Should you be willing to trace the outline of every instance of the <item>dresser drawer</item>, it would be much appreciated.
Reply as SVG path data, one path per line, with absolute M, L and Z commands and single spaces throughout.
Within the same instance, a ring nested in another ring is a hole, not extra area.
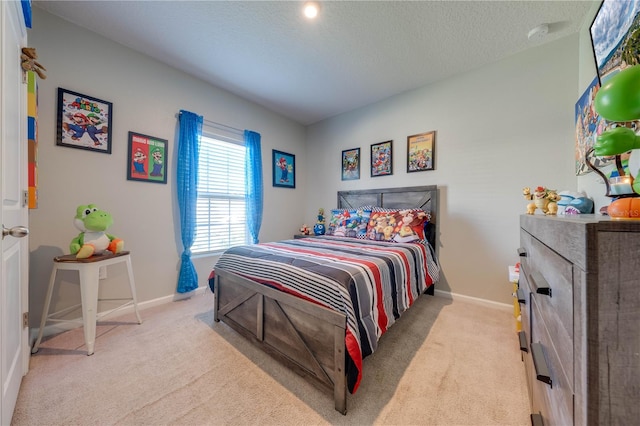
M 519 275 L 518 286 L 518 290 L 516 294 L 520 308 L 521 324 L 522 331 L 525 332 L 527 337 L 530 337 L 530 296 L 531 298 L 530 289 L 526 276 L 523 272 Z
M 534 408 L 538 406 L 538 402 L 534 398 L 533 387 L 536 376 L 531 353 L 530 348 L 529 349 L 530 344 L 528 342 L 527 346 L 528 348 L 527 352 L 521 352 L 522 356 L 522 360 L 524 365 L 525 370 L 525 374 L 527 378 L 527 386 L 529 398 L 530 406 L 530 412 L 535 414 Z M 526 337 L 527 339 L 531 336 L 526 333 Z M 537 386 L 537 384 L 534 385 Z
M 531 299 L 535 299 L 551 341 L 559 354 L 560 361 L 563 368 L 568 374 L 569 383 L 573 386 L 574 335 L 573 284 L 573 265 L 555 252 L 524 231 L 521 234 L 521 243 L 526 254 L 521 260 L 521 276 L 524 275 L 531 292 Z
M 532 382 L 531 386 L 532 394 L 533 414 L 541 414 L 545 425 L 573 425 L 573 391 L 567 373 L 563 368 L 560 361 L 559 354 L 553 344 L 544 322 L 540 320 L 541 314 L 536 297 L 531 298 L 531 338 L 532 342 L 530 346 L 532 370 Z

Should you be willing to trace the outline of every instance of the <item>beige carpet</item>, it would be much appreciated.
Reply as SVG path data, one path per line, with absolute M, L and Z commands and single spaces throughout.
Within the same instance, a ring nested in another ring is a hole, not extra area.
M 142 311 L 143 325 L 136 325 L 133 315 L 104 320 L 98 325 L 95 355 L 86 356 L 81 327 L 49 338 L 31 358 L 30 371 L 23 381 L 12 423 L 16 425 L 301 425 L 328 424 L 361 425 L 528 425 L 529 421 L 525 379 L 516 336 L 513 317 L 510 313 L 466 302 L 423 296 L 383 337 L 378 351 L 364 361 L 364 376 L 359 390 L 348 398 L 348 412 L 345 417 L 334 410 L 332 395 L 315 387 L 250 344 L 223 323 L 212 323 L 213 294 L 207 292 L 188 299 Z

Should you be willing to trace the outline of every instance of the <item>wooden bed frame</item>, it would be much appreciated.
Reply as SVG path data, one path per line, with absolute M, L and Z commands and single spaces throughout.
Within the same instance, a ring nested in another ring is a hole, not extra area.
M 336 410 L 345 415 L 347 410 L 346 350 L 345 345 L 346 321 L 345 315 L 260 284 L 223 270 L 216 270 L 215 283 L 214 321 L 222 321 L 255 344 L 302 376 L 323 387 L 333 391 Z M 433 185 L 412 187 L 366 190 L 338 191 L 338 208 L 355 208 L 366 205 L 393 208 L 410 208 L 420 207 L 432 214 L 426 236 L 435 251 L 436 243 L 437 186 Z M 433 284 L 426 293 L 433 295 Z

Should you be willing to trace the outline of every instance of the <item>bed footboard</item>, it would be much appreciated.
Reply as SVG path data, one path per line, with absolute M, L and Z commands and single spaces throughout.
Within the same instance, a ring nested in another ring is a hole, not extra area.
M 336 410 L 343 414 L 347 411 L 346 401 L 347 387 L 345 366 L 346 362 L 345 334 L 346 330 L 346 315 L 337 312 L 260 284 L 223 270 L 216 270 L 215 286 L 214 321 L 221 320 L 269 354 L 313 382 L 333 391 Z

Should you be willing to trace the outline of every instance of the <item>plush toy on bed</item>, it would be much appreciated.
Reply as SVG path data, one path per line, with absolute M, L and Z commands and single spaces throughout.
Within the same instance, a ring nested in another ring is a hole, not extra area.
M 316 235 L 324 235 L 326 231 L 325 224 L 324 211 L 323 207 L 318 210 L 317 221 L 313 228 L 315 236 Z
M 125 241 L 105 232 L 113 223 L 113 218 L 108 212 L 101 210 L 94 204 L 88 205 L 82 205 L 77 207 L 76 214 L 74 221 L 75 226 L 81 231 L 79 235 L 70 242 L 70 252 L 80 259 L 90 257 L 95 254 L 100 254 L 107 250 L 115 254 L 121 252 Z

